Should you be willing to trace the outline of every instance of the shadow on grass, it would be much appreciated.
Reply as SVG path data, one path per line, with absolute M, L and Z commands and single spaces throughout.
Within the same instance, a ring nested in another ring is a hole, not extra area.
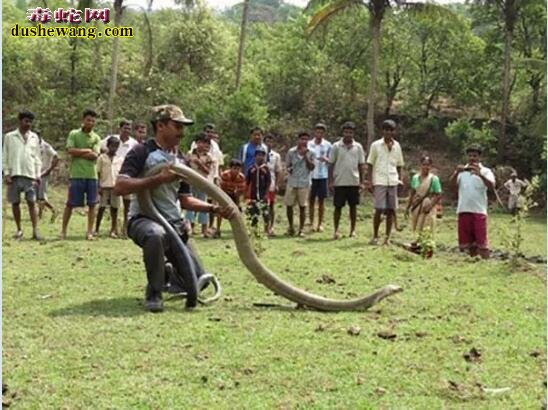
M 48 315 L 52 317 L 73 316 L 89 316 L 124 317 L 130 317 L 137 316 L 148 313 L 143 307 L 142 300 L 134 297 L 120 297 L 122 298 L 101 299 L 93 300 L 59 309 L 50 311 Z
M 248 305 L 234 307 L 231 310 L 251 313 L 256 312 L 273 313 L 304 314 L 314 314 L 331 315 L 340 313 L 343 311 L 335 311 L 321 310 L 308 307 L 302 307 L 296 304 L 295 305 L 287 304 L 282 302 L 278 304 L 273 302 L 272 303 L 266 302 L 254 302 Z M 364 310 L 356 309 L 358 310 L 344 311 L 345 314 L 350 314 L 354 313 L 359 314 L 363 314 L 374 309 Z

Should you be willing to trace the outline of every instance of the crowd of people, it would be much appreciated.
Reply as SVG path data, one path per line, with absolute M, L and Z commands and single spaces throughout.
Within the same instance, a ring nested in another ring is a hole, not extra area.
M 384 215 L 386 222 L 383 244 L 389 244 L 398 205 L 398 186 L 402 185 L 401 170 L 404 164 L 401 146 L 395 138 L 397 127 L 393 120 L 386 120 L 382 125 L 382 137 L 372 143 L 367 156 L 363 146 L 354 139 L 355 123 L 347 122 L 342 125 L 340 139 L 332 144 L 327 138 L 327 126 L 322 122 L 317 123 L 311 132 L 303 130 L 297 134 L 296 145 L 287 151 L 285 159 L 274 149 L 275 137 L 256 126 L 250 132 L 249 141 L 242 145 L 236 158 L 229 161 L 225 170 L 225 159 L 214 124 L 206 124 L 201 132 L 193 138 L 190 150 L 185 157 L 188 165 L 224 190 L 238 206 L 244 200 L 255 224 L 262 217 L 266 235 L 274 235 L 275 205 L 280 186 L 285 180 L 285 194 L 283 198 L 288 224 L 287 235 L 304 237 L 307 213 L 312 232 L 324 232 L 325 199 L 332 194 L 334 209 L 334 240 L 341 237 L 339 226 L 343 206 L 349 206 L 350 237 L 356 236 L 357 209 L 362 192 L 369 191 L 373 196 L 374 207 L 372 244 L 379 244 L 379 229 Z M 83 112 L 81 127 L 70 132 L 65 145 L 70 158 L 68 199 L 63 213 L 61 237 L 65 239 L 73 208 L 88 205 L 86 238 L 92 240 L 98 235 L 105 210 L 109 208 L 111 224 L 109 237 L 126 236 L 131 196 L 119 197 L 112 192 L 126 155 L 133 147 L 146 141 L 147 123 L 122 120 L 119 124 L 119 133 L 102 139 L 94 132 L 97 113 L 91 109 Z M 48 142 L 41 138 L 39 130 L 32 131 L 33 113 L 25 111 L 19 114 L 19 128 L 7 134 L 4 139 L 4 176 L 9 187 L 8 194 L 17 228 L 15 238 L 23 237 L 19 204 L 21 191 L 25 193 L 35 239 L 42 239 L 37 223 L 46 208 L 52 212 L 51 221 L 55 220 L 58 212 L 47 199 L 48 177 L 60 161 L 57 153 Z M 432 173 L 433 159 L 427 154 L 420 159 L 420 170 L 410 181 L 410 195 L 404 214 L 410 215 L 412 232 L 420 232 L 426 227 L 434 231 L 437 205 L 441 202 L 442 191 L 440 179 Z M 491 188 L 495 182 L 492 172 L 479 163 L 481 147 L 470 147 L 467 151 L 471 163 L 457 168 L 453 178 L 459 186 L 458 214 L 473 213 L 486 214 L 486 190 L 480 197 L 468 200 L 467 196 L 476 193 L 467 178 L 459 175 L 464 171 L 477 176 L 486 188 Z M 222 219 L 207 212 L 187 211 L 186 218 L 191 224 L 191 234 L 196 234 L 196 219 L 203 237 L 220 237 Z M 520 193 L 527 184 L 514 172 L 504 186 L 509 191 L 508 208 L 514 213 L 521 206 Z M 192 188 L 192 196 L 208 201 L 206 194 Z M 123 208 L 123 229 L 118 228 L 118 208 Z M 298 206 L 298 226 L 294 222 L 294 205 Z
M 340 138 L 333 144 L 327 139 L 328 129 L 325 123 L 317 122 L 311 132 L 304 130 L 297 133 L 295 145 L 288 150 L 284 158 L 273 148 L 277 138 L 258 127 L 252 128 L 248 141 L 242 145 L 237 156 L 226 163 L 219 136 L 213 124 L 206 124 L 194 138 L 189 152 L 184 155 L 179 150 L 184 127 L 193 123 L 176 105 L 155 106 L 152 124 L 153 138 L 147 139 L 147 123 L 124 120 L 119 123 L 119 133 L 102 139 L 94 130 L 98 114 L 90 108 L 83 112 L 81 126 L 69 133 L 66 142 L 66 152 L 70 159 L 68 195 L 62 218 L 61 239 L 66 239 L 73 208 L 88 206 L 86 239 L 93 240 L 98 236 L 105 210 L 109 209 L 111 223 L 109 237 L 129 236 L 144 249 L 149 284 L 147 300 L 159 292 L 159 265 L 165 263 L 153 251 L 147 252 L 147 246 L 166 247 L 157 241 L 159 228 L 153 221 L 140 218 L 138 203 L 134 194 L 140 190 L 154 188 L 155 204 L 173 223 L 189 234 L 207 237 L 221 237 L 222 218 L 229 218 L 234 214 L 212 202 L 205 193 L 180 181 L 172 174 L 165 172 L 143 179 L 143 172 L 159 162 L 178 161 L 186 164 L 226 192 L 241 211 L 243 202 L 254 227 L 262 218 L 266 235 L 275 235 L 275 205 L 280 189 L 285 181 L 284 203 L 287 217 L 287 235 L 304 237 L 307 214 L 312 233 L 324 231 L 325 201 L 331 194 L 333 198 L 333 239 L 341 238 L 340 221 L 343 208 L 348 204 L 350 225 L 349 238 L 357 235 L 357 208 L 363 193 L 372 193 L 374 211 L 372 245 L 381 244 L 379 231 L 384 215 L 385 231 L 382 243 L 389 246 L 393 227 L 397 224 L 398 187 L 403 184 L 401 173 L 404 162 L 402 149 L 396 138 L 398 125 L 391 119 L 382 122 L 381 135 L 367 151 L 355 138 L 356 125 L 349 120 L 342 125 Z M 16 227 L 15 239 L 22 239 L 20 197 L 24 192 L 32 226 L 32 239 L 43 240 L 38 223 L 46 208 L 52 212 L 53 222 L 58 212 L 48 200 L 48 178 L 59 162 L 59 155 L 32 126 L 35 115 L 27 110 L 18 115 L 19 127 L 3 136 L 3 173 Z M 481 163 L 481 146 L 469 146 L 466 151 L 469 163 L 456 166 L 450 180 L 458 185 L 458 238 L 460 249 L 489 258 L 487 231 L 487 192 L 495 186 L 494 173 Z M 437 205 L 441 202 L 442 188 L 439 177 L 432 172 L 433 159 L 426 154 L 420 160 L 420 171 L 410 179 L 410 196 L 404 213 L 411 216 L 412 231 L 417 235 L 426 228 L 434 233 Z M 527 184 L 514 173 L 504 186 L 509 192 L 509 206 L 513 212 L 520 207 L 520 192 Z M 122 208 L 122 229 L 118 228 L 119 208 Z M 294 215 L 294 207 L 298 206 L 298 224 Z
M 250 132 L 249 141 L 242 145 L 236 158 L 230 159 L 225 170 L 225 154 L 221 151 L 219 135 L 211 123 L 205 125 L 202 132 L 195 136 L 185 160 L 189 166 L 225 191 L 238 206 L 244 201 L 255 223 L 262 217 L 266 235 L 274 235 L 275 205 L 280 186 L 285 182 L 284 202 L 288 224 L 287 235 L 304 237 L 307 214 L 311 232 L 324 232 L 325 199 L 332 194 L 334 209 L 334 240 L 341 237 L 339 226 L 343 206 L 349 206 L 350 237 L 356 236 L 357 207 L 363 191 L 372 193 L 374 206 L 372 244 L 379 244 L 379 229 L 384 215 L 386 225 L 383 243 L 389 245 L 398 205 L 398 186 L 402 185 L 401 170 L 404 164 L 401 146 L 395 138 L 397 126 L 392 119 L 382 123 L 382 137 L 372 143 L 367 155 L 362 145 L 354 139 L 355 123 L 347 122 L 342 125 L 340 139 L 332 144 L 327 138 L 327 126 L 322 122 L 317 123 L 311 132 L 304 130 L 297 133 L 296 145 L 287 150 L 285 159 L 274 149 L 275 137 L 256 126 Z M 105 210 L 109 208 L 111 224 L 109 235 L 113 238 L 126 236 L 131 195 L 119 197 L 112 192 L 125 157 L 131 149 L 147 140 L 147 123 L 122 120 L 119 124 L 119 133 L 102 139 L 94 130 L 97 113 L 91 109 L 83 112 L 81 127 L 70 132 L 65 146 L 70 159 L 68 196 L 62 219 L 61 237 L 65 239 L 73 208 L 88 205 L 86 238 L 92 240 L 98 235 Z M 47 199 L 48 178 L 59 162 L 59 156 L 49 143 L 42 138 L 38 130 L 32 131 L 33 113 L 24 111 L 19 114 L 19 128 L 5 135 L 3 147 L 4 157 L 3 171 L 17 229 L 15 237 L 22 238 L 20 203 L 20 193 L 25 193 L 35 240 L 43 239 L 37 225 L 47 207 L 52 213 L 51 220 L 55 220 L 58 212 Z M 426 227 L 434 231 L 437 205 L 441 202 L 442 189 L 439 177 L 432 173 L 433 159 L 427 154 L 420 159 L 420 170 L 410 181 L 410 195 L 404 214 L 410 215 L 412 232 L 420 232 Z M 459 186 L 458 214 L 475 213 L 487 215 L 487 190 L 479 189 L 481 196 L 473 188 L 493 188 L 494 174 L 480 163 L 481 148 L 472 146 L 467 150 L 469 164 L 457 167 L 452 178 Z M 203 237 L 221 237 L 222 218 L 206 212 L 196 212 L 186 211 L 186 220 L 191 223 L 191 234 L 197 234 L 196 222 Z M 521 205 L 520 192 L 528 185 L 513 173 L 504 186 L 509 192 L 508 209 L 515 213 Z M 209 202 L 205 193 L 191 188 L 193 197 Z M 118 211 L 122 207 L 123 229 L 118 228 Z M 294 207 L 298 206 L 298 226 L 294 221 Z M 477 186 L 470 181 L 484 183 Z M 480 246 L 486 245 L 481 238 Z

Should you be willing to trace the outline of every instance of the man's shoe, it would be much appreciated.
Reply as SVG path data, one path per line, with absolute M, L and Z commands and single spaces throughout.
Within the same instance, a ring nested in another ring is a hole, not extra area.
M 163 304 L 163 300 L 161 296 L 156 296 L 146 301 L 146 306 L 147 310 L 153 313 L 163 312 L 164 308 Z
M 156 292 L 151 290 L 148 284 L 145 295 L 145 305 L 148 311 L 155 313 L 164 311 L 163 301 L 162 297 L 161 292 Z
M 368 243 L 370 245 L 371 245 L 375 246 L 379 244 L 379 242 L 378 238 L 375 237 L 371 239 Z
M 23 231 L 17 231 L 16 234 L 13 235 L 13 239 L 20 240 L 23 238 Z

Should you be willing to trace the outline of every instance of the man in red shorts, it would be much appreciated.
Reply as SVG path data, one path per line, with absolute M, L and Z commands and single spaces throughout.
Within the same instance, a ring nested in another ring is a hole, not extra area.
M 487 230 L 487 210 L 488 206 L 487 193 L 488 189 L 493 189 L 495 185 L 495 178 L 493 172 L 488 168 L 483 166 L 480 162 L 480 158 L 482 151 L 480 146 L 472 145 L 466 149 L 468 160 L 467 165 L 458 165 L 451 177 L 452 181 L 456 180 L 458 187 L 458 205 L 457 209 L 458 219 L 458 236 L 459 246 L 462 252 L 468 250 L 470 256 L 475 256 L 479 254 L 483 259 L 488 259 L 490 254 L 488 245 Z

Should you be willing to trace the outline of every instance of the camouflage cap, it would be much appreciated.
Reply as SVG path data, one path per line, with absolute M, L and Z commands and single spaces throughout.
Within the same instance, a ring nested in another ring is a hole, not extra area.
M 152 122 L 155 122 L 161 120 L 170 120 L 181 123 L 187 125 L 191 125 L 195 123 L 192 119 L 186 118 L 182 111 L 178 106 L 170 104 L 165 105 L 160 105 L 153 108 Z

